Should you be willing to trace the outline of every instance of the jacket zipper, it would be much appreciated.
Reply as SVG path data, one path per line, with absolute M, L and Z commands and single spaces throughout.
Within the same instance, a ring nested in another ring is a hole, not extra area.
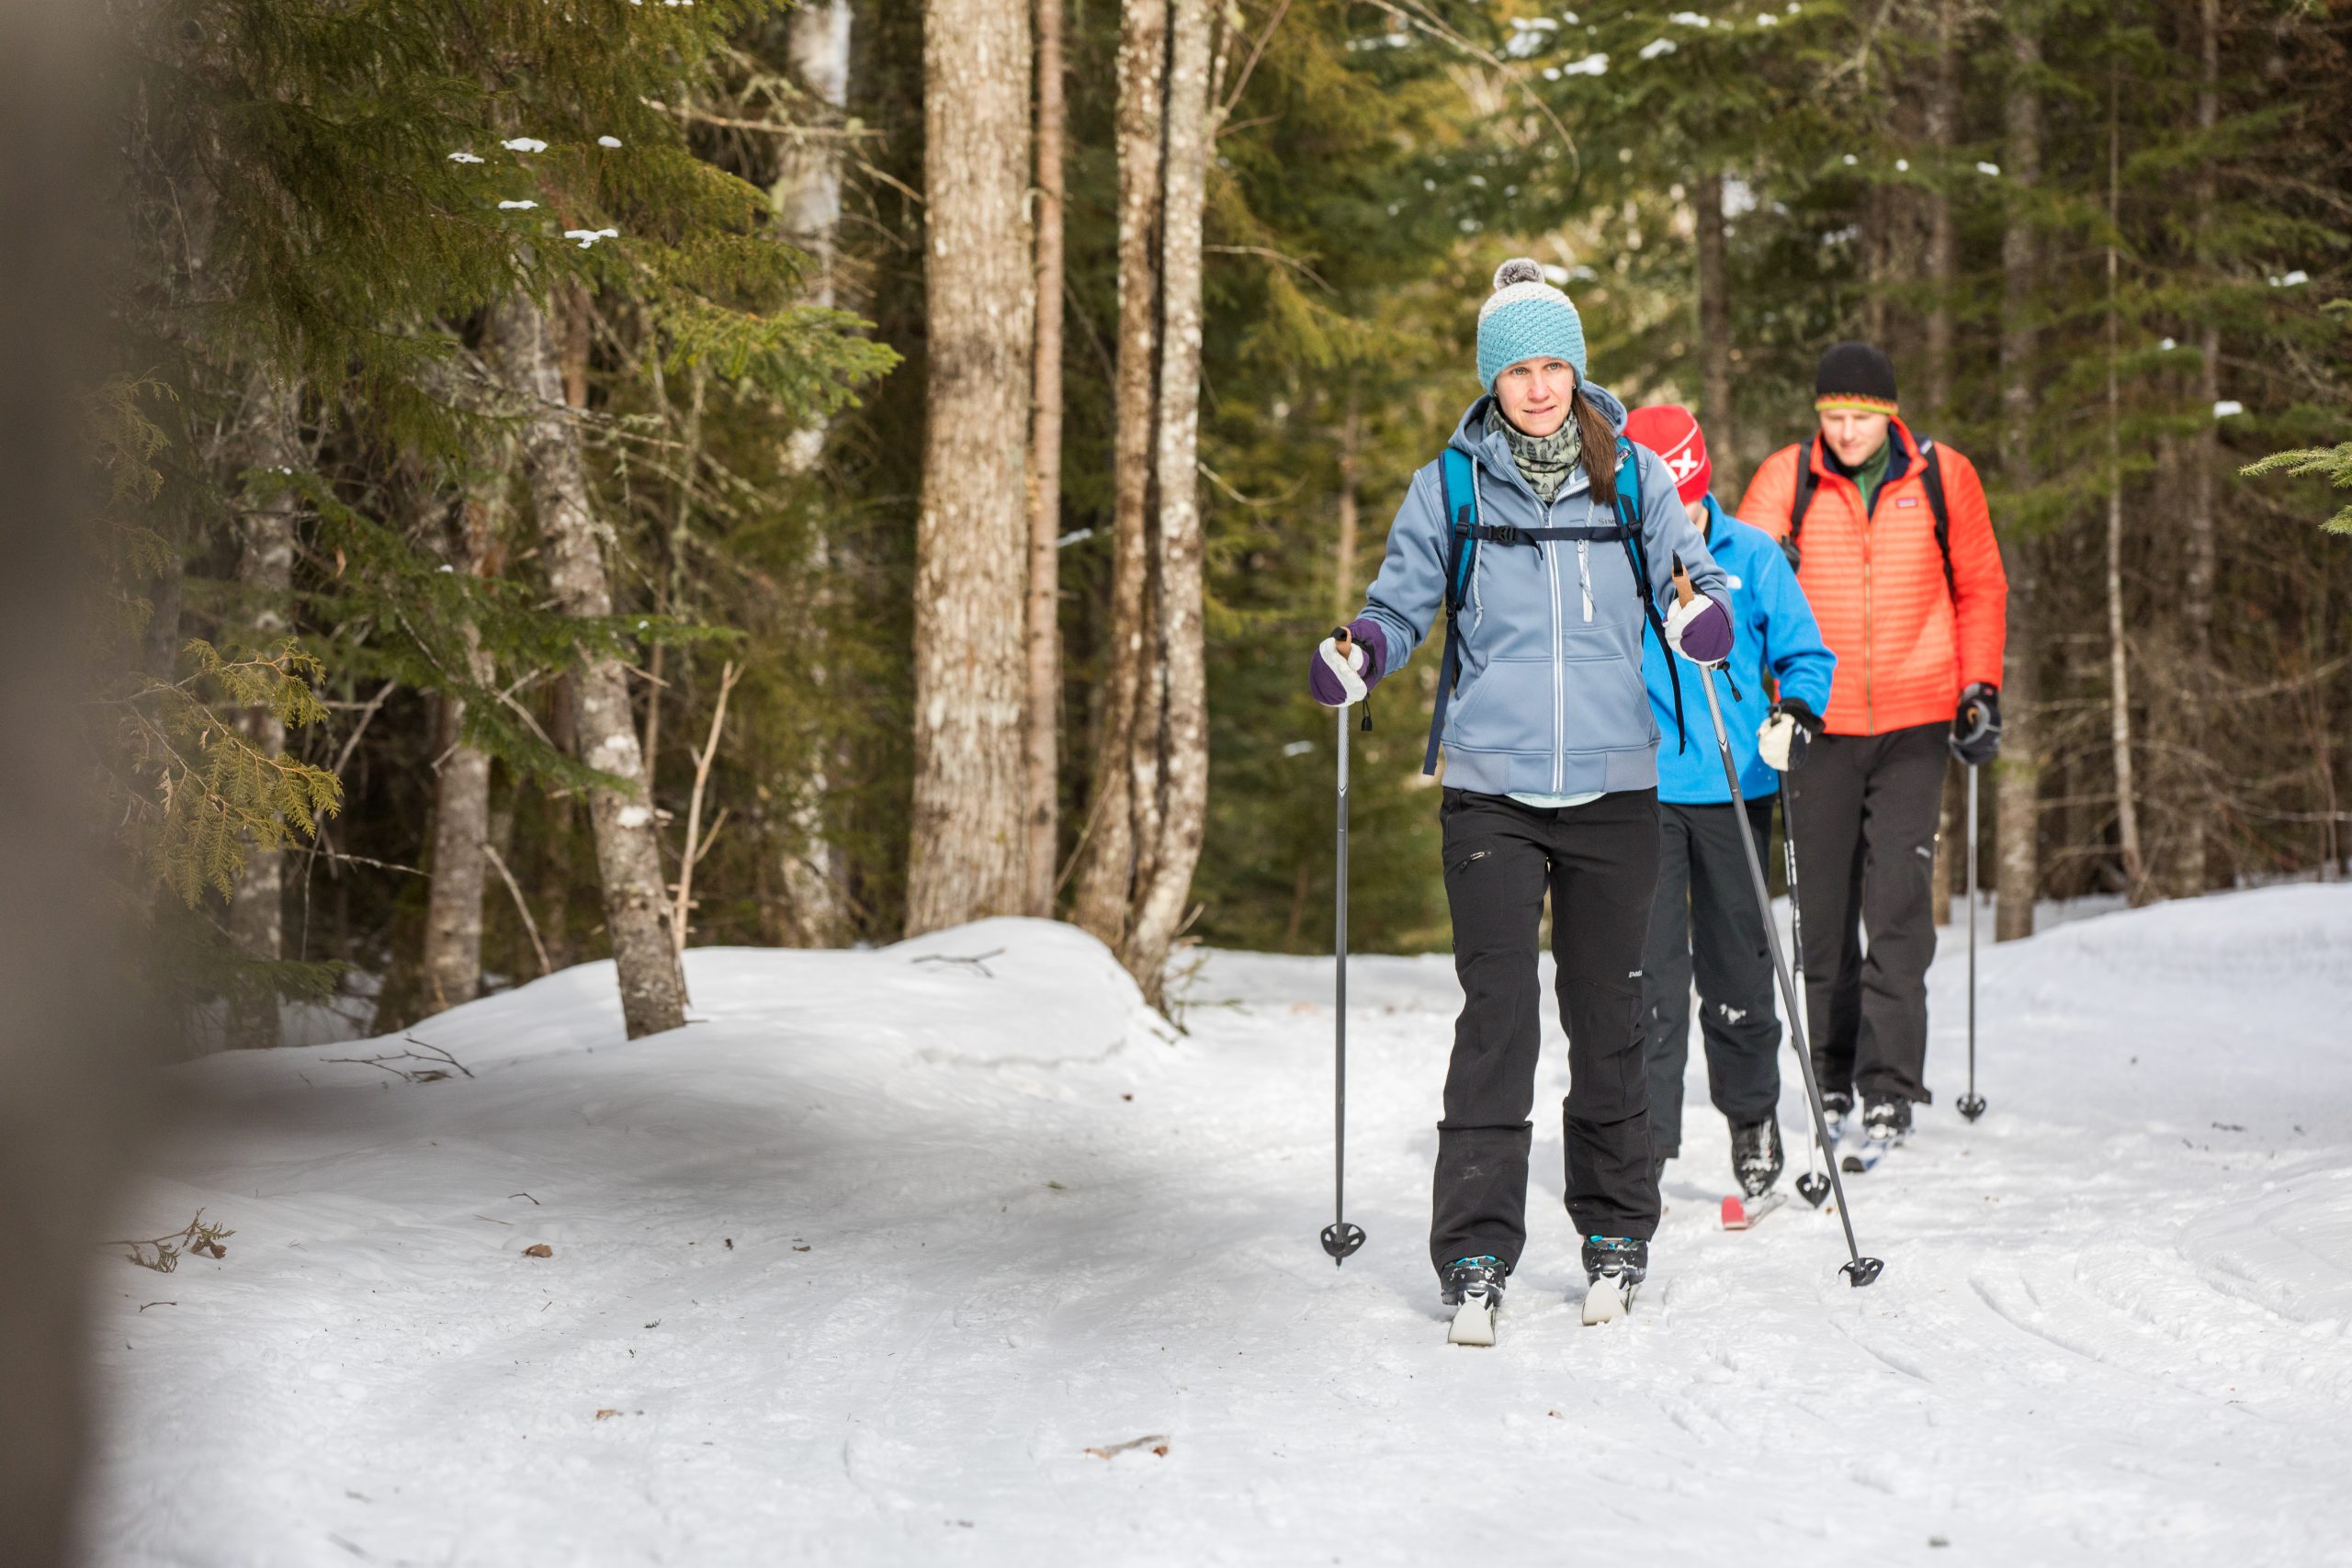
M 1862 497 L 1858 481 L 1854 485 L 1858 501 L 1863 501 L 1862 552 L 1865 606 L 1865 621 L 1863 645 L 1863 669 L 1867 733 L 1876 734 L 1874 698 L 1874 604 L 1871 544 L 1873 534 L 1872 525 L 1875 501 L 1886 487 L 1883 479 L 1878 490 L 1867 501 Z
M 1544 547 L 1551 588 L 1553 681 L 1555 700 L 1554 762 L 1552 794 L 1562 793 L 1565 748 L 1565 674 L 1561 646 L 1563 635 L 1560 583 L 1556 559 L 1552 544 L 1546 541 Z
M 1589 542 L 1580 539 L 1577 543 L 1578 569 L 1582 598 L 1582 617 L 1585 624 L 1591 624 L 1594 617 L 1594 606 L 1591 580 L 1589 572 Z

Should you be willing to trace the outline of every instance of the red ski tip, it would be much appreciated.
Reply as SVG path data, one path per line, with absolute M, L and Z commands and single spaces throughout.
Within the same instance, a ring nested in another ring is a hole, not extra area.
M 1723 1198 L 1721 1208 L 1721 1225 L 1725 1230 L 1744 1230 L 1748 1228 L 1749 1219 L 1740 1198 L 1735 1194 Z

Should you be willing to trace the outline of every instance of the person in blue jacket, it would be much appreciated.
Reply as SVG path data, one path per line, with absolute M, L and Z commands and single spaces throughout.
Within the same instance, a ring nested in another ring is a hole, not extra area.
M 1588 1318 L 1606 1280 L 1628 1292 L 1641 1278 L 1659 1214 L 1638 1020 L 1640 952 L 1657 878 L 1658 727 L 1642 681 L 1645 640 L 1668 642 L 1693 662 L 1721 661 L 1733 649 L 1727 585 L 1657 456 L 1620 441 L 1624 406 L 1586 378 L 1585 343 L 1577 309 L 1532 260 L 1505 262 L 1478 319 L 1478 370 L 1485 389 L 1453 431 L 1447 455 L 1416 473 L 1388 536 L 1385 558 L 1361 615 L 1309 658 L 1312 694 L 1336 707 L 1401 668 L 1452 604 L 1445 674 L 1460 676 L 1439 698 L 1445 767 L 1441 811 L 1446 887 L 1464 1006 L 1456 1024 L 1437 1145 L 1430 1253 L 1447 1304 L 1489 1307 L 1522 1253 L 1539 1027 L 1538 932 L 1548 891 L 1572 1082 L 1564 1110 L 1566 1206 L 1584 1242 Z M 1679 554 L 1698 592 L 1680 604 L 1671 576 Z
M 1642 1019 L 1649 1077 L 1651 1149 L 1657 1172 L 1679 1153 L 1691 992 L 1695 975 L 1711 1099 L 1730 1125 L 1733 1169 L 1742 1194 L 1750 1201 L 1771 1190 L 1784 1166 L 1776 1112 L 1780 1093 L 1774 974 L 1720 754 L 1710 741 L 1662 755 L 1659 767 L 1660 871 L 1643 960 Z M 1702 432 L 1687 407 L 1659 404 L 1634 410 L 1626 423 L 1628 437 L 1657 453 L 1677 479 L 1679 497 L 1730 581 L 1734 640 L 1730 682 L 1719 682 L 1727 732 L 1758 854 L 1767 854 L 1780 771 L 1798 766 L 1827 705 L 1835 663 L 1796 578 L 1775 539 L 1725 513 L 1710 491 L 1712 471 Z M 1652 705 L 1662 716 L 1672 714 L 1671 671 L 1664 659 L 1652 657 L 1644 669 Z

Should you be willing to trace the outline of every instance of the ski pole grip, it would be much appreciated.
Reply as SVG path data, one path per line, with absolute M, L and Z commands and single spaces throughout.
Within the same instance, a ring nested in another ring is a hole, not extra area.
M 1679 604 L 1688 604 L 1695 595 L 1695 590 L 1689 578 L 1685 565 L 1677 551 L 1672 557 L 1672 575 Z

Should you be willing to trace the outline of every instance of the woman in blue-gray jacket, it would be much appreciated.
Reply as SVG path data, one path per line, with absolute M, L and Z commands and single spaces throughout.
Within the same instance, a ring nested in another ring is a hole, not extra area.
M 1660 455 L 1677 482 L 1679 498 L 1730 580 L 1735 642 L 1723 708 L 1747 818 L 1738 823 L 1720 756 L 1712 743 L 1665 755 L 1660 765 L 1660 866 L 1644 966 L 1643 1018 L 1650 1077 L 1650 1134 L 1657 1169 L 1679 1153 L 1692 987 L 1695 976 L 1711 1100 L 1730 1124 L 1733 1168 L 1744 1200 L 1755 1201 L 1774 1188 L 1785 1161 L 1778 1128 L 1780 1024 L 1767 938 L 1739 832 L 1752 833 L 1759 858 L 1767 853 L 1781 772 L 1798 765 L 1827 707 L 1836 662 L 1795 575 L 1774 537 L 1728 514 L 1711 493 L 1712 468 L 1702 432 L 1688 408 L 1661 404 L 1632 411 L 1628 437 Z M 1654 712 L 1671 715 L 1673 664 L 1653 649 L 1644 668 Z
M 1442 812 L 1444 872 L 1464 1006 L 1456 1025 L 1434 1174 L 1431 1254 L 1459 1341 L 1491 1343 L 1492 1311 L 1522 1251 L 1539 1025 L 1538 938 L 1545 895 L 1552 897 L 1558 998 L 1570 1045 L 1571 1090 L 1564 1105 L 1566 1207 L 1583 1240 L 1587 1322 L 1622 1314 L 1644 1273 L 1660 1208 L 1651 1161 L 1639 1010 L 1641 954 L 1657 870 L 1657 755 L 1661 738 L 1642 682 L 1645 634 L 1697 662 L 1720 662 L 1733 644 L 1725 582 L 1656 454 L 1620 442 L 1624 406 L 1585 378 L 1586 349 L 1577 310 L 1531 260 L 1501 266 L 1478 321 L 1478 372 L 1487 390 L 1462 417 L 1445 456 L 1417 472 L 1389 533 L 1385 559 L 1360 616 L 1318 649 L 1308 668 L 1317 700 L 1336 706 L 1401 667 L 1448 606 L 1452 612 L 1436 730 L 1447 756 Z M 1699 593 L 1678 604 L 1671 576 L 1679 557 Z

